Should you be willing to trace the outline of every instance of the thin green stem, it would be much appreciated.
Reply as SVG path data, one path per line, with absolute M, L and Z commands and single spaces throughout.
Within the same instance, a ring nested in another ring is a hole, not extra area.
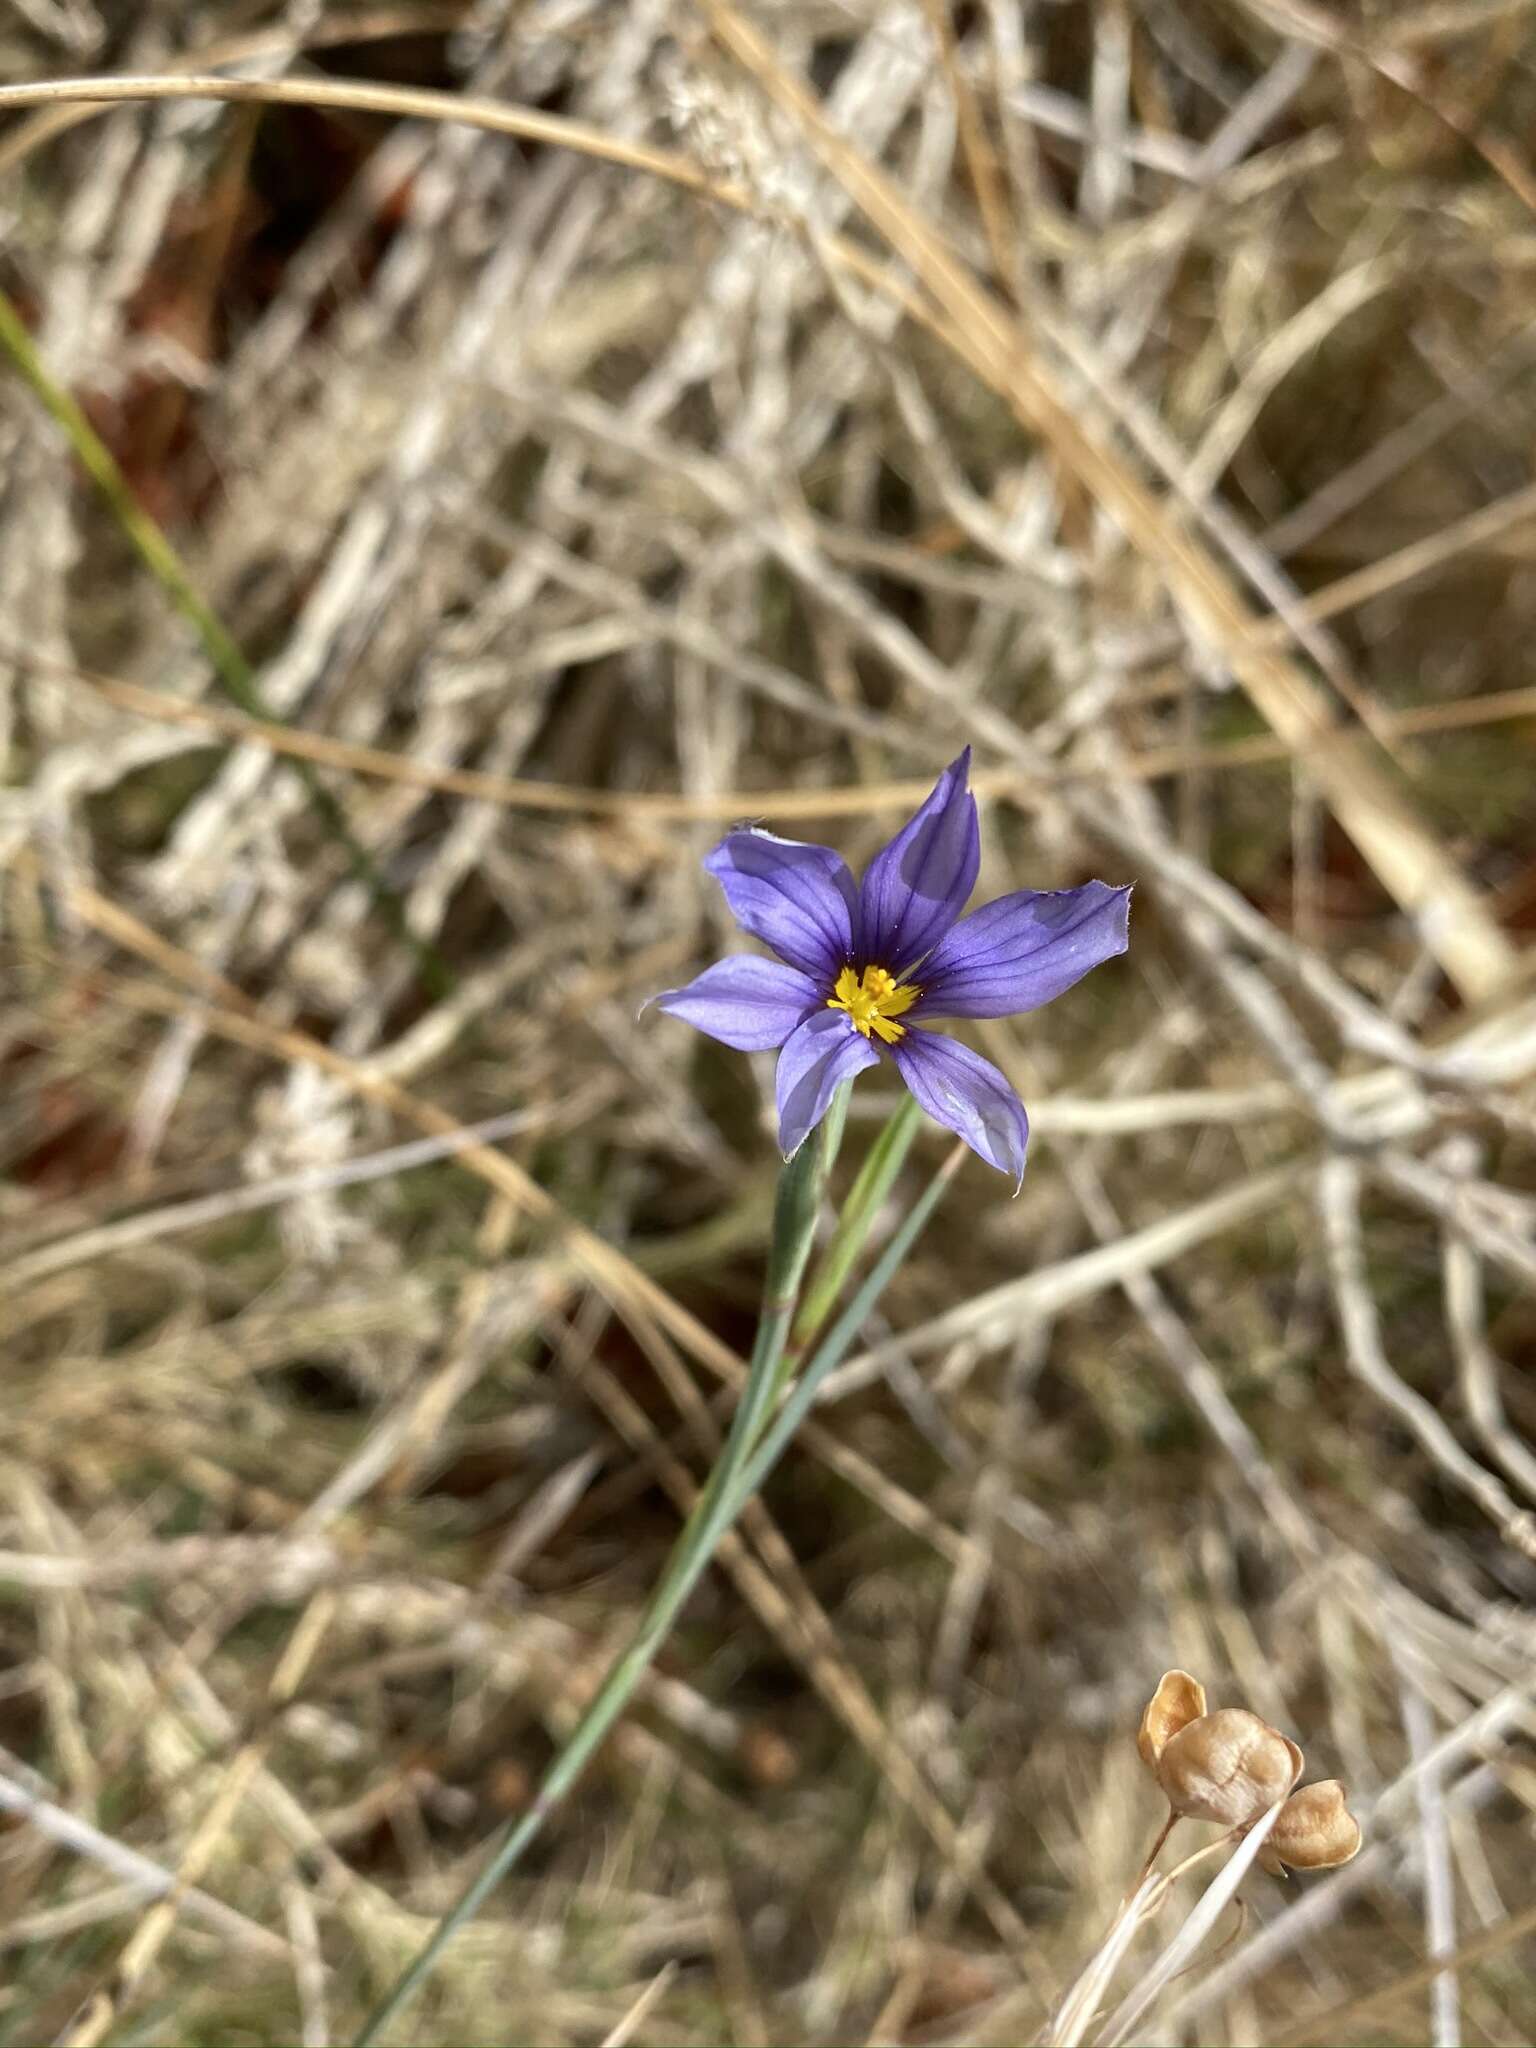
M 854 1296 L 815 1351 L 793 1389 L 751 1453 L 726 1504 L 732 1519 L 759 1489 L 807 1414 L 826 1378 L 842 1360 L 890 1280 L 920 1234 L 964 1158 L 965 1148 L 957 1143 L 893 1235 Z
M 906 1093 L 869 1150 L 845 1202 L 835 1230 L 820 1259 L 802 1298 L 791 1338 L 791 1350 L 803 1351 L 825 1322 L 862 1249 L 909 1150 L 921 1118 L 917 1101 Z
M 0 290 L 0 349 L 63 431 L 75 454 L 137 554 L 199 636 L 219 684 L 233 703 L 250 717 L 269 723 L 282 723 L 261 696 L 252 667 L 197 585 L 161 528 L 139 503 L 117 463 L 71 395 L 49 373 L 11 299 Z M 354 875 L 368 890 L 398 940 L 412 953 L 424 989 L 435 998 L 452 989 L 453 975 L 435 948 L 411 932 L 402 904 L 352 830 L 341 807 L 312 762 L 296 756 L 290 761 L 324 826 L 342 848 Z
M 853 1082 L 847 1081 L 837 1087 L 826 1115 L 819 1129 L 820 1144 L 819 1165 L 824 1192 L 843 1142 Z
M 427 1978 L 444 1946 L 517 1862 L 574 1784 L 618 1717 L 667 1636 L 681 1608 L 746 1500 L 735 1485 L 772 1408 L 798 1293 L 812 1245 L 829 1162 L 839 1140 L 846 1111 L 846 1087 L 840 1090 L 819 1132 L 786 1165 L 780 1177 L 762 1308 L 745 1385 L 720 1457 L 687 1518 L 631 1642 L 617 1658 L 571 1736 L 550 1767 L 529 1810 L 499 1840 L 479 1873 L 357 2036 L 357 2048 L 366 2048 Z

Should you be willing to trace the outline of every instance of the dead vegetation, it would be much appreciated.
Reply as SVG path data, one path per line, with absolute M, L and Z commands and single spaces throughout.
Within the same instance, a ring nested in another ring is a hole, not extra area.
M 1187 2042 L 1525 2042 L 1535 2030 L 1536 995 L 1530 977 L 1536 385 L 1536 22 L 1525 0 L 1327 10 L 1294 0 L 977 6 L 480 0 L 474 7 L 20 0 L 0 29 L 0 283 L 76 422 L 71 445 L 20 375 L 0 377 L 0 1288 L 0 2039 L 345 2040 L 529 1791 L 653 1580 L 711 1446 L 751 1328 L 774 1164 L 759 1067 L 635 1009 L 723 944 L 730 925 L 697 864 L 720 824 L 750 814 L 867 855 L 961 743 L 977 748 L 987 891 L 1135 878 L 1132 952 L 1037 1018 L 981 1032 L 1032 1108 L 1035 1153 L 1018 1202 L 969 1166 L 871 1329 L 539 1855 L 447 1957 L 409 2039 L 1012 2043 L 1038 2034 L 1115 1914 L 1162 1816 L 1133 1739 L 1158 1673 L 1181 1664 L 1303 1742 L 1311 1777 L 1344 1779 L 1366 1846 L 1338 1870 L 1246 1882 L 1247 1930 L 1116 2024 Z M 155 531 L 251 665 L 260 697 L 231 707 Z M 18 104 L 14 88 L 83 71 L 153 77 L 118 105 Z M 78 459 L 92 434 L 156 528 L 135 535 Z M 853 1143 L 888 1106 L 877 1075 L 855 1095 Z M 222 68 L 229 104 L 164 94 Z

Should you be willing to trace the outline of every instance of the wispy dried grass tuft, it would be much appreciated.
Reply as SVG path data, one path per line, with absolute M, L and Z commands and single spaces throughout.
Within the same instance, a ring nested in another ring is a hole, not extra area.
M 722 820 L 753 814 L 867 854 L 960 743 L 977 748 L 988 890 L 1136 879 L 1132 953 L 1044 1014 L 981 1033 L 1032 1105 L 1036 1150 L 1018 1202 L 970 1167 L 894 1292 L 538 1857 L 443 1963 L 413 2039 L 1006 2043 L 1034 2036 L 1255 2043 L 1531 2039 L 1536 1705 L 1536 1112 L 1532 236 L 1536 55 L 1529 6 L 914 5 L 251 5 L 23 0 L 0 26 L 0 289 L 257 676 L 264 718 L 220 700 L 208 656 L 27 387 L 0 379 L 0 1291 L 0 2038 L 345 2040 L 533 1784 L 649 1586 L 708 1459 L 750 1329 L 773 1171 L 763 1069 L 634 1012 L 728 937 L 697 862 Z M 1072 2005 L 1161 1816 L 1132 1737 L 1158 1673 L 1177 1663 L 1306 1743 L 1309 1777 L 1345 1779 L 1366 1846 L 1335 1871 L 1241 1880 L 1245 1929 L 1180 1919 L 1182 1891 Z M 454 986 L 434 999 L 294 765 L 305 763 Z M 142 78 L 110 106 L 33 88 L 81 72 Z M 169 95 L 222 68 L 228 103 Z M 885 1109 L 877 1076 L 855 1097 L 855 1134 Z

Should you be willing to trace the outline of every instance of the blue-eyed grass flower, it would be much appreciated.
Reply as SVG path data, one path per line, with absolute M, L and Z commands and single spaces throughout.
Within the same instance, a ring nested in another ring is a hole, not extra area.
M 750 1051 L 778 1049 L 777 1094 L 780 1149 L 790 1157 L 824 1118 L 840 1085 L 885 1058 L 924 1111 L 1016 1183 L 1022 1179 L 1029 1130 L 1024 1107 L 1002 1072 L 966 1046 L 926 1028 L 932 1020 L 1000 1018 L 1037 1009 L 1126 947 L 1130 889 L 1094 881 L 1069 891 L 1017 891 L 962 917 L 980 866 L 980 841 L 967 749 L 946 771 L 917 813 L 871 863 L 860 886 L 834 850 L 753 830 L 732 831 L 706 858 L 705 867 L 720 882 L 737 923 L 778 957 L 733 955 L 653 1000 L 663 1009 L 729 1046 Z

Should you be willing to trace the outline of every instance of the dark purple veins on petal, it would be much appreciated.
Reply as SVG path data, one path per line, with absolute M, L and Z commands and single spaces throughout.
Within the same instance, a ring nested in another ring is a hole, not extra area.
M 1130 889 L 1094 881 L 1075 889 L 1052 892 L 1020 891 L 987 904 L 950 930 L 922 966 L 923 1012 L 929 1016 L 991 1018 L 1024 1013 L 1056 998 L 1098 964 L 1127 950 Z
M 818 984 L 798 970 L 780 962 L 743 953 L 714 964 L 685 987 L 661 993 L 650 1000 L 660 1008 L 728 1046 L 747 1052 L 778 1048 L 810 1013 L 825 1002 Z
M 871 863 L 865 876 L 859 902 L 858 953 L 861 964 L 884 967 L 899 978 L 942 938 L 959 917 L 974 886 L 980 862 L 979 830 L 975 802 L 968 788 L 969 747 L 943 774 L 920 810 Z
M 842 967 L 852 959 L 857 892 L 845 862 L 835 851 L 815 844 L 782 839 L 763 831 L 751 830 L 730 833 L 707 857 L 703 865 L 720 882 L 737 923 L 795 968 L 812 977 L 828 991 Z
M 912 1028 L 888 1051 L 902 1078 L 924 1111 L 958 1136 L 988 1164 L 1009 1175 L 1018 1187 L 1024 1172 L 1029 1128 L 1024 1108 L 1013 1088 L 997 1068 L 962 1044 L 919 1028 Z
M 801 1024 L 785 1044 L 776 1071 L 780 1148 L 786 1158 L 794 1153 L 825 1116 L 838 1085 L 879 1061 L 871 1043 L 858 1033 L 845 1013 L 824 1007 Z

